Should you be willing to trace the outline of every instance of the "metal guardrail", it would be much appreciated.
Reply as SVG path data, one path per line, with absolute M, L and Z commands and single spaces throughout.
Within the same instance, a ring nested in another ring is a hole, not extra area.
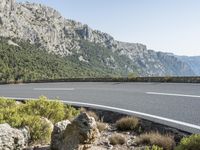
M 108 78 L 74 78 L 56 79 L 48 79 L 36 80 L 20 81 L 22 80 L 16 81 L 0 81 L 0 84 L 8 84 L 25 83 L 38 83 L 55 82 L 160 82 L 177 83 L 200 83 L 200 76 L 188 77 L 177 77 L 173 76 L 175 77 L 140 77 L 126 78 L 122 77 Z

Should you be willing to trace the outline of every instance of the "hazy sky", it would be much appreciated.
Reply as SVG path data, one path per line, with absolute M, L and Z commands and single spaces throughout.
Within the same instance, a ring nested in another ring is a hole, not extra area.
M 159 51 L 172 52 L 176 54 L 183 55 L 200 55 L 200 0 L 16 0 L 21 2 L 26 1 L 40 3 L 50 6 L 58 10 L 61 14 L 67 18 L 76 20 L 88 25 L 93 28 L 106 32 L 112 35 L 116 39 L 122 41 L 146 44 L 148 48 Z

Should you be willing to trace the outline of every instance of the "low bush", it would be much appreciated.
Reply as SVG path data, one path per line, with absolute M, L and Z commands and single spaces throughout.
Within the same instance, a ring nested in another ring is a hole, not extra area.
M 97 127 L 100 132 L 101 132 L 105 130 L 109 127 L 108 126 L 106 123 L 101 122 L 97 122 Z
M 32 142 L 35 143 L 45 144 L 50 142 L 51 138 L 51 134 L 53 129 L 51 125 L 52 124 L 46 121 L 42 118 L 39 116 L 25 116 L 25 117 L 22 123 L 23 126 L 28 126 L 30 131 L 31 139 Z
M 141 145 L 145 144 L 143 145 L 148 145 L 152 146 L 155 145 L 161 147 L 165 150 L 173 150 L 175 145 L 175 142 L 173 137 L 169 135 L 161 135 L 160 133 L 156 132 L 153 132 L 149 133 L 141 134 L 138 138 L 137 136 L 136 143 Z
M 0 98 L 0 124 L 3 123 L 7 123 L 13 127 L 20 128 L 18 127 L 28 126 L 30 130 L 32 142 L 37 143 L 37 142 L 48 143 L 50 142 L 51 130 L 52 130 L 49 123 L 44 121 L 45 120 L 41 118 L 46 118 L 52 122 L 52 123 L 56 123 L 62 120 L 69 119 L 78 115 L 79 111 L 72 107 L 68 105 L 66 105 L 58 101 L 50 101 L 45 97 L 41 97 L 37 100 L 31 100 L 27 101 L 23 104 L 17 104 L 15 100 L 9 100 L 2 98 Z
M 153 147 L 149 147 L 149 146 L 144 149 L 146 150 L 162 150 L 164 149 L 156 145 L 151 146 Z
M 64 105 L 64 110 L 65 114 L 63 120 L 67 119 L 71 119 L 78 115 L 80 112 L 80 110 L 78 110 L 75 108 L 69 105 Z
M 123 145 L 126 141 L 125 137 L 121 134 L 114 134 L 109 138 L 110 144 L 115 145 Z
M 48 119 L 54 123 L 56 123 L 62 120 L 69 119 L 70 119 L 79 114 L 79 111 L 73 107 L 69 106 L 71 105 L 66 105 L 61 102 L 58 100 L 53 100 L 49 101 L 46 97 L 42 96 L 37 100 L 34 100 L 26 101 L 26 104 L 22 107 L 21 111 L 29 115 L 36 115 L 44 117 Z
M 135 117 L 126 117 L 122 118 L 116 122 L 116 126 L 118 130 L 124 131 L 129 130 L 136 130 L 138 127 L 139 123 L 139 119 Z
M 64 104 L 56 100 L 54 101 L 47 101 L 49 100 L 45 97 L 43 96 L 36 100 L 32 100 L 26 101 L 26 104 L 22 107 L 21 111 L 29 115 L 40 116 L 47 118 L 53 122 L 54 123 L 55 123 L 65 118 L 65 110 Z
M 8 99 L 4 98 L 0 98 L 0 109 L 12 107 L 17 105 L 16 101 L 15 101 Z
M 14 106 L 13 107 L 3 108 L 5 109 L 1 108 L 0 110 L 0 114 L 2 114 L 1 121 L 0 119 L 0 124 L 4 123 L 8 123 L 10 126 L 15 127 L 21 127 L 22 122 L 24 117 L 23 117 L 24 115 L 20 113 L 19 108 L 20 107 Z
M 175 149 L 176 150 L 200 150 L 200 134 L 195 134 L 193 135 L 192 135 L 188 137 L 183 138 L 180 143 Z

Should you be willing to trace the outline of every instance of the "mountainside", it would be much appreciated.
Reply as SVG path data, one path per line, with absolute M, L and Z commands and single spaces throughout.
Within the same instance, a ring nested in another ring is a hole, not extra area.
M 186 57 L 188 56 L 178 56 L 179 59 L 184 62 L 188 64 L 192 69 L 196 75 L 200 76 L 200 56 Z
M 47 79 L 54 79 L 73 78 L 77 78 L 82 77 L 80 78 L 105 77 L 115 77 L 120 73 L 115 72 L 111 69 L 110 69 L 105 66 L 100 66 L 96 67 L 92 66 L 88 66 L 87 64 L 78 63 L 74 63 L 74 57 L 67 58 L 52 54 L 38 47 L 40 45 L 34 44 L 30 44 L 29 42 L 15 39 L 12 41 L 7 38 L 0 37 L 0 82 L 17 81 L 28 81 L 42 79 L 40 80 Z
M 95 30 L 93 30 L 88 26 L 75 21 L 63 18 L 56 10 L 39 4 L 23 3 L 16 3 L 15 0 L 1 0 L 0 5 L 0 37 L 8 37 L 11 39 L 15 38 L 30 42 L 32 44 L 37 44 L 39 48 L 47 50 L 49 53 L 61 56 L 63 58 L 76 64 L 95 70 L 98 68 L 101 70 L 106 70 L 105 73 L 112 72 L 112 74 L 116 74 L 126 76 L 130 73 L 135 73 L 140 76 L 163 76 L 167 75 L 182 76 L 188 76 L 195 75 L 190 65 L 174 56 L 166 53 L 156 52 L 148 49 L 145 45 L 137 43 L 128 43 L 117 41 L 111 36 L 105 33 Z

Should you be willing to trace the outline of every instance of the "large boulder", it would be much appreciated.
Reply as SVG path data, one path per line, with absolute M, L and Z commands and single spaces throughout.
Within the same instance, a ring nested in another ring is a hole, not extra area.
M 61 145 L 62 140 L 64 137 L 63 138 L 64 132 L 65 131 L 67 126 L 72 123 L 68 120 L 64 120 L 64 121 L 59 122 L 54 125 L 53 131 L 51 137 L 51 149 L 54 150 L 59 150 Z
M 28 144 L 29 136 L 30 138 L 29 132 L 27 128 L 19 129 L 12 128 L 9 124 L 0 124 L 0 150 L 20 150 L 26 147 Z
M 53 149 L 56 150 L 82 150 L 86 148 L 86 147 L 89 148 L 90 146 L 99 136 L 100 135 L 98 130 L 97 127 L 95 119 L 93 117 L 89 117 L 86 113 L 82 113 L 73 120 L 71 124 L 68 124 L 62 136 L 63 137 L 59 144 L 58 146 L 57 144 L 57 149 Z

